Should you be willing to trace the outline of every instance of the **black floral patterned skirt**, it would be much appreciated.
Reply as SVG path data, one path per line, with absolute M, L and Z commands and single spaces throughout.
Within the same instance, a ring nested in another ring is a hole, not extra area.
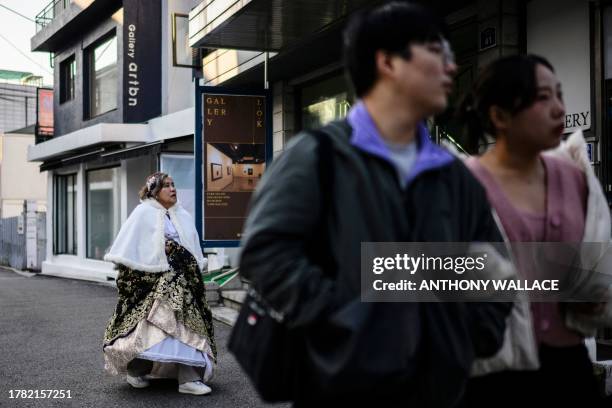
M 149 273 L 131 269 L 123 265 L 118 265 L 117 287 L 118 291 L 118 301 L 115 311 L 106 328 L 103 345 L 106 370 L 113 374 L 125 373 L 129 362 L 148 349 L 170 337 L 205 354 L 216 364 L 216 350 L 211 310 L 206 301 L 204 283 L 195 258 L 185 248 L 173 241 L 166 241 L 166 252 L 170 270 L 162 273 Z

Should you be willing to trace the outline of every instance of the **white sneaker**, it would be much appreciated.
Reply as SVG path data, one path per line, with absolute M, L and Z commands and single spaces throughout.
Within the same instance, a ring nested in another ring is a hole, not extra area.
M 182 384 L 180 384 L 178 389 L 179 393 L 187 394 L 200 395 L 205 395 L 211 393 L 212 389 L 201 381 L 192 381 L 194 382 L 189 382 Z
M 128 374 L 127 373 L 126 380 L 133 388 L 138 388 L 138 389 L 147 387 L 150 385 L 149 381 L 144 378 L 145 377 L 137 376 L 132 376 Z

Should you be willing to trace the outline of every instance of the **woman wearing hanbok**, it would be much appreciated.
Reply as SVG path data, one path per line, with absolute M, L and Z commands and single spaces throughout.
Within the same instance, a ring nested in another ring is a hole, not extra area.
M 212 376 L 216 362 L 216 351 L 211 313 L 205 298 L 205 288 L 201 274 L 206 265 L 200 245 L 200 240 L 191 215 L 177 203 L 176 189 L 172 178 L 164 173 L 157 172 L 148 177 L 139 194 L 141 202 L 130 215 L 122 227 L 105 259 L 116 264 L 117 275 L 118 301 L 115 311 L 106 328 L 103 347 L 106 371 L 114 375 L 125 374 L 128 383 L 135 388 L 147 388 L 150 378 L 176 378 L 179 384 L 178 391 L 185 394 L 203 395 L 211 392 L 211 388 L 206 384 Z

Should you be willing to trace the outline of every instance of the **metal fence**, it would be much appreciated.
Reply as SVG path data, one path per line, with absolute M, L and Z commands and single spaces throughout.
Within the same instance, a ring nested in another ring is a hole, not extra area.
M 27 265 L 26 225 L 25 214 L 15 217 L 0 219 L 0 265 L 9 266 L 16 269 L 23 270 L 27 269 L 41 271 L 42 263 L 46 256 L 46 213 L 40 212 L 36 214 L 36 235 L 36 264 Z
M 72 0 L 51 0 L 40 13 L 37 14 L 35 18 L 36 28 L 36 32 L 40 31 L 41 29 L 50 24 L 53 19 L 58 15 L 66 8 L 68 7 Z

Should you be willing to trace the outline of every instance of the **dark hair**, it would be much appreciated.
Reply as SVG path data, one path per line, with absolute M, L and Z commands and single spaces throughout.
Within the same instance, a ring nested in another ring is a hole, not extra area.
M 554 68 L 545 58 L 535 55 L 514 55 L 501 58 L 489 64 L 479 75 L 469 93 L 465 95 L 459 105 L 458 112 L 458 119 L 463 124 L 464 132 L 463 139 L 466 143 L 469 151 L 473 152 L 477 151 L 479 141 L 484 139 L 485 133 L 496 137 L 496 131 L 489 115 L 490 106 L 497 106 L 511 114 L 515 115 L 533 104 L 537 96 L 537 86 L 536 69 L 537 65 L 542 65 L 554 72 Z
M 407 59 L 410 59 L 409 44 L 439 41 L 446 36 L 446 27 L 443 21 L 423 7 L 412 3 L 395 1 L 375 8 L 359 12 L 352 18 L 344 31 L 344 62 L 347 73 L 359 98 L 370 90 L 377 80 L 377 73 L 375 55 L 378 50 L 399 54 Z
M 163 187 L 163 182 L 169 175 L 165 173 L 161 172 L 156 172 L 146 177 L 144 184 L 139 191 L 138 195 L 141 200 L 148 198 L 155 198 L 159 192 Z

